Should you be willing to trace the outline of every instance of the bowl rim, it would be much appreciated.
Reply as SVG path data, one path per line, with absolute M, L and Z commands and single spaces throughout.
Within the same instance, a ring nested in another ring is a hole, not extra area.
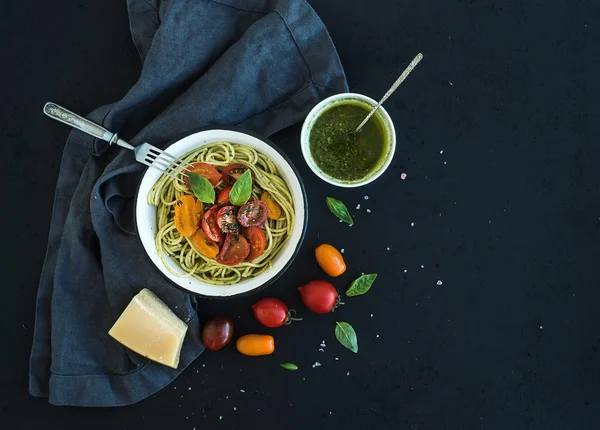
M 236 297 L 242 297 L 250 295 L 260 291 L 269 286 L 279 278 L 289 268 L 296 258 L 305 239 L 308 223 L 308 199 L 304 183 L 298 170 L 289 157 L 275 144 L 270 140 L 263 136 L 255 132 L 238 127 L 232 126 L 206 126 L 192 129 L 182 133 L 169 141 L 161 149 L 166 151 L 170 146 L 187 137 L 194 134 L 205 131 L 223 130 L 237 132 L 251 136 L 261 141 L 270 146 L 287 162 L 298 181 L 304 206 L 304 219 L 300 236 L 291 256 L 279 271 L 268 280 L 262 284 L 249 290 L 229 295 L 208 295 L 189 290 L 175 282 L 159 269 L 151 258 L 143 243 L 138 228 L 137 215 L 137 205 L 143 178 L 151 167 L 147 166 L 143 169 L 137 185 L 134 200 L 134 228 L 136 237 L 145 257 L 162 277 L 170 284 L 179 290 L 185 293 L 199 298 L 216 299 L 226 299 Z
M 378 108 L 383 116 L 384 120 L 389 127 L 391 138 L 390 148 L 388 157 L 376 173 L 359 182 L 346 183 L 335 179 L 325 174 L 318 168 L 309 150 L 308 124 L 317 114 L 323 111 L 327 104 L 333 103 L 342 99 L 356 99 L 364 101 L 373 106 L 377 106 L 378 102 L 368 96 L 358 93 L 347 92 L 333 95 L 323 100 L 312 108 L 306 117 L 302 125 L 300 140 L 301 149 L 305 162 L 314 174 L 326 182 L 333 185 L 344 188 L 354 188 L 366 185 L 378 179 L 389 167 L 395 155 L 397 140 L 395 128 L 392 118 L 382 105 Z

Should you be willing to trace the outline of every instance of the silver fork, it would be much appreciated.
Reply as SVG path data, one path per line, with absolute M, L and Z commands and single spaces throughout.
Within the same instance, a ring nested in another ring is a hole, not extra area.
M 119 146 L 133 151 L 135 156 L 136 161 L 153 168 L 159 170 L 170 177 L 180 182 L 184 182 L 178 175 L 182 173 L 186 176 L 190 170 L 191 164 L 169 154 L 147 143 L 144 143 L 135 147 L 118 137 L 117 133 L 113 133 L 107 130 L 103 127 L 88 120 L 54 103 L 49 102 L 44 105 L 44 113 L 48 116 L 58 121 L 68 125 L 90 135 L 105 141 L 111 145 L 115 144 Z

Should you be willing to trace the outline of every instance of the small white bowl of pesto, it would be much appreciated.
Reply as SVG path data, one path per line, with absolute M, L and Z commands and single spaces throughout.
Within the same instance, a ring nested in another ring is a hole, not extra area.
M 393 158 L 396 145 L 396 135 L 391 117 L 382 106 L 363 127 L 359 133 L 353 136 L 349 135 L 366 117 L 377 104 L 375 100 L 363 95 L 354 93 L 342 93 L 330 97 L 317 104 L 309 113 L 304 122 L 301 133 L 301 149 L 307 164 L 316 175 L 327 182 L 340 187 L 356 187 L 368 184 L 376 179 L 387 169 Z

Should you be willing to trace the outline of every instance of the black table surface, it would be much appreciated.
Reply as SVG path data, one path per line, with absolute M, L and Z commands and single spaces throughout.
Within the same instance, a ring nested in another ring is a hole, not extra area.
M 0 375 L 0 428 L 38 428 L 42 425 L 95 429 L 113 428 L 242 429 L 260 428 L 445 429 L 597 429 L 600 425 L 600 298 L 599 278 L 600 214 L 599 77 L 600 3 L 594 0 L 518 1 L 310 0 L 327 25 L 341 57 L 351 90 L 379 98 L 416 53 L 423 52 L 426 58 L 386 106 L 396 124 L 398 147 L 394 162 L 382 178 L 364 188 L 348 190 L 326 185 L 311 173 L 300 155 L 298 125 L 272 136 L 297 165 L 309 191 L 310 219 L 305 244 L 291 269 L 263 294 L 280 297 L 302 313 L 304 321 L 273 331 L 278 349 L 272 356 L 255 359 L 240 356 L 232 346 L 218 353 L 205 353 L 170 386 L 134 406 L 112 409 L 59 408 L 28 395 L 28 366 L 38 279 L 44 257 L 55 183 L 68 128 L 42 116 L 42 103 L 52 99 L 81 114 L 121 98 L 138 76 L 141 66 L 129 34 L 125 2 L 66 0 L 59 2 L 6 2 L 0 15 L 3 55 L 0 117 L 3 249 Z M 312 279 L 325 277 L 313 259 L 313 248 L 324 241 L 345 249 L 348 272 L 333 282 L 341 290 L 360 272 L 380 274 L 368 295 L 350 299 L 332 315 L 319 316 L 306 313 L 295 288 Z M 224 313 L 235 318 L 240 333 L 262 331 L 249 310 L 257 296 L 223 301 L 202 301 L 201 314 Z M 349 321 L 358 333 L 360 351 L 355 356 L 334 340 L 334 321 Z M 353 228 L 338 223 L 325 207 L 324 198 L 329 194 L 345 201 L 357 220 Z M 278 363 L 290 361 L 300 366 L 298 372 L 285 372 Z

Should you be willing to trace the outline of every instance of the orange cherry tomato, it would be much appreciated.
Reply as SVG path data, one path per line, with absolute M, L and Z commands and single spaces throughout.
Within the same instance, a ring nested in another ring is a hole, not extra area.
M 327 244 L 323 244 L 315 249 L 315 255 L 318 263 L 323 270 L 329 275 L 333 277 L 341 276 L 346 270 L 346 265 L 340 252 L 332 246 Z
M 237 350 L 241 353 L 248 356 L 259 356 L 272 354 L 275 348 L 274 343 L 274 339 L 272 336 L 268 335 L 248 334 L 241 337 L 237 340 L 236 345 Z
M 260 200 L 267 206 L 268 218 L 272 220 L 276 220 L 281 217 L 282 209 L 278 203 L 274 201 L 270 194 L 266 191 L 261 194 Z
M 174 209 L 175 210 L 174 221 L 175 226 L 181 235 L 188 237 L 192 236 L 199 227 L 203 212 L 203 205 L 194 196 L 188 195 L 184 195 L 178 198 L 177 198 Z
M 202 228 L 198 228 L 194 234 L 189 238 L 194 248 L 203 255 L 208 258 L 215 259 L 220 250 L 218 245 L 207 237 Z

